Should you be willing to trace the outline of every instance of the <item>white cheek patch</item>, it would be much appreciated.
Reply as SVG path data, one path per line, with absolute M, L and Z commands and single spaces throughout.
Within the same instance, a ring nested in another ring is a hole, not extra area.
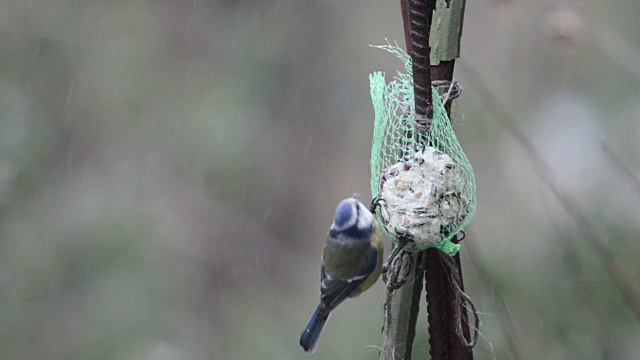
M 373 214 L 366 208 L 361 204 L 358 204 L 359 208 L 360 207 L 359 211 L 360 215 L 358 219 L 357 220 L 357 228 L 362 230 L 367 229 L 371 226 L 374 220 Z

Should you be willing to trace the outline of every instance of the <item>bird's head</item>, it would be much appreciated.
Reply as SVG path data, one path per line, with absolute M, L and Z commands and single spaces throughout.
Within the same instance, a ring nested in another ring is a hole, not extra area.
M 332 234 L 343 234 L 355 239 L 367 239 L 373 230 L 373 224 L 375 220 L 373 214 L 359 201 L 355 198 L 349 198 L 340 202 L 336 209 L 334 220 L 331 226 L 330 230 Z

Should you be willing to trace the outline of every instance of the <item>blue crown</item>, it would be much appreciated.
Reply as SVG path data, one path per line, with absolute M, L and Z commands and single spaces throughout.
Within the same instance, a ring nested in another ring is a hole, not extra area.
M 348 199 L 342 201 L 337 207 L 334 219 L 334 223 L 338 228 L 342 228 L 346 225 L 348 221 L 354 218 L 354 208 L 352 204 L 352 200 Z M 357 205 L 355 208 L 358 209 Z

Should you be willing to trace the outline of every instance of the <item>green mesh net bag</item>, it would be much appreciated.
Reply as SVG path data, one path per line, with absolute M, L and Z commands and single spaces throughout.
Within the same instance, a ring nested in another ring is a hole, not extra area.
M 382 200 L 377 210 L 377 216 L 384 230 L 396 245 L 399 237 L 410 240 L 403 248 L 407 251 L 419 251 L 435 247 L 450 255 L 457 253 L 460 246 L 449 241 L 470 222 L 476 210 L 476 186 L 472 166 L 463 151 L 451 127 L 449 119 L 436 89 L 433 89 L 433 120 L 424 134 L 417 131 L 415 125 L 414 101 L 411 58 L 397 46 L 386 45 L 377 47 L 393 53 L 404 62 L 406 74 L 399 72 L 388 85 L 382 72 L 376 72 L 370 75 L 371 94 L 375 115 L 371 160 L 371 195 Z

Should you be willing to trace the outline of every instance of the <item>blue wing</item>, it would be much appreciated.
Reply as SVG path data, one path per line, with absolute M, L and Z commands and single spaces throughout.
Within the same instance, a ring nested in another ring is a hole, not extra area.
M 324 265 L 321 269 L 321 298 L 320 305 L 327 313 L 334 309 L 359 287 L 374 270 L 378 261 L 378 251 L 373 247 L 371 247 L 371 252 L 368 264 L 357 276 L 349 279 L 335 279 L 325 272 Z
M 358 288 L 374 270 L 378 261 L 378 251 L 372 247 L 369 261 L 365 269 L 356 276 L 350 279 L 333 279 L 325 272 L 324 265 L 321 269 L 321 300 L 307 326 L 303 331 L 300 338 L 300 344 L 306 352 L 314 352 L 318 344 L 318 341 L 331 311 L 336 307 Z

